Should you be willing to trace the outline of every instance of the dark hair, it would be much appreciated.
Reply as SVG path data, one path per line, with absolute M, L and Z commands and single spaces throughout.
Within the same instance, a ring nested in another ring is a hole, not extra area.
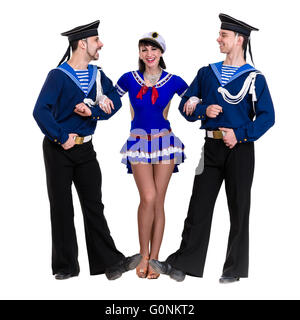
M 161 50 L 162 53 L 163 51 L 163 50 L 159 45 L 154 42 L 146 40 L 143 40 L 139 41 L 139 49 L 142 45 L 147 46 L 152 45 L 150 46 L 155 47 Z M 138 64 L 139 66 L 139 70 L 142 74 L 145 70 L 145 63 L 139 58 Z M 166 66 L 162 56 L 160 58 L 159 65 L 162 69 L 166 69 Z
M 246 56 L 248 43 L 249 41 L 249 37 L 243 34 L 242 34 L 235 32 L 235 34 L 242 37 L 243 39 L 242 50 L 243 48 L 244 54 L 244 58 L 246 61 Z
M 70 45 L 71 47 L 73 53 L 78 47 L 79 40 L 75 40 L 75 41 L 70 42 Z

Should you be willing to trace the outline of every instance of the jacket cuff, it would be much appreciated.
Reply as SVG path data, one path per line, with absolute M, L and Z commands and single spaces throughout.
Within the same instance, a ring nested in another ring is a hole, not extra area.
M 197 120 L 205 120 L 207 116 L 206 115 L 206 110 L 208 106 L 209 105 L 199 103 L 196 107 L 195 111 L 194 112 L 194 113 L 197 118 Z
M 246 135 L 246 130 L 243 128 L 236 128 L 234 129 L 233 129 L 237 140 L 239 144 L 240 143 L 243 143 L 248 142 L 248 139 Z
M 59 145 L 63 144 L 68 140 L 69 136 L 69 134 L 65 132 L 64 132 L 58 137 L 53 137 L 49 139 L 51 140 L 55 143 L 59 144 Z
M 91 120 L 96 121 L 100 120 L 100 116 L 98 108 L 101 108 L 98 106 L 94 106 L 96 107 L 90 108 L 91 112 L 91 117 L 90 115 Z

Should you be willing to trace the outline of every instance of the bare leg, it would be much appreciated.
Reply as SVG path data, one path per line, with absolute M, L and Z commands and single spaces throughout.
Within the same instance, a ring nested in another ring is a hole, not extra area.
M 142 254 L 143 258 L 141 262 L 136 269 L 138 276 L 143 278 L 147 276 L 148 263 L 149 255 L 149 245 L 151 237 L 152 227 L 154 220 L 155 209 L 156 189 L 154 181 L 153 166 L 152 164 L 144 164 L 140 163 L 132 165 L 132 169 L 135 180 L 139 191 L 140 197 L 140 204 L 138 210 L 138 227 L 140 247 L 140 253 Z
M 154 165 L 154 180 L 156 189 L 155 210 L 154 220 L 151 237 L 151 244 L 150 259 L 158 259 L 158 257 L 162 241 L 164 231 L 165 221 L 164 202 L 167 189 L 170 179 L 174 169 L 174 160 L 173 160 L 167 164 L 166 163 L 162 163 Z M 148 278 L 152 279 L 156 279 L 159 275 L 154 272 L 150 266 L 149 269 Z

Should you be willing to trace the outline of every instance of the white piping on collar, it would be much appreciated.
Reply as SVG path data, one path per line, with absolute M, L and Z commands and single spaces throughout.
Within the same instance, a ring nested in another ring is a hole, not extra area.
M 171 78 L 173 75 L 169 73 L 167 73 L 166 76 L 159 81 L 153 86 L 156 87 L 161 87 L 167 83 Z M 137 83 L 141 86 L 145 85 L 145 82 L 141 77 L 137 71 L 133 71 L 131 72 L 133 76 Z

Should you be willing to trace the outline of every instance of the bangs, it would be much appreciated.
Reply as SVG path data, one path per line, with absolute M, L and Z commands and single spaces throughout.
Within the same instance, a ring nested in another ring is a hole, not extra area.
M 163 53 L 163 49 L 154 41 L 148 40 L 140 40 L 139 43 L 139 49 L 142 46 L 150 46 L 160 49 Z

